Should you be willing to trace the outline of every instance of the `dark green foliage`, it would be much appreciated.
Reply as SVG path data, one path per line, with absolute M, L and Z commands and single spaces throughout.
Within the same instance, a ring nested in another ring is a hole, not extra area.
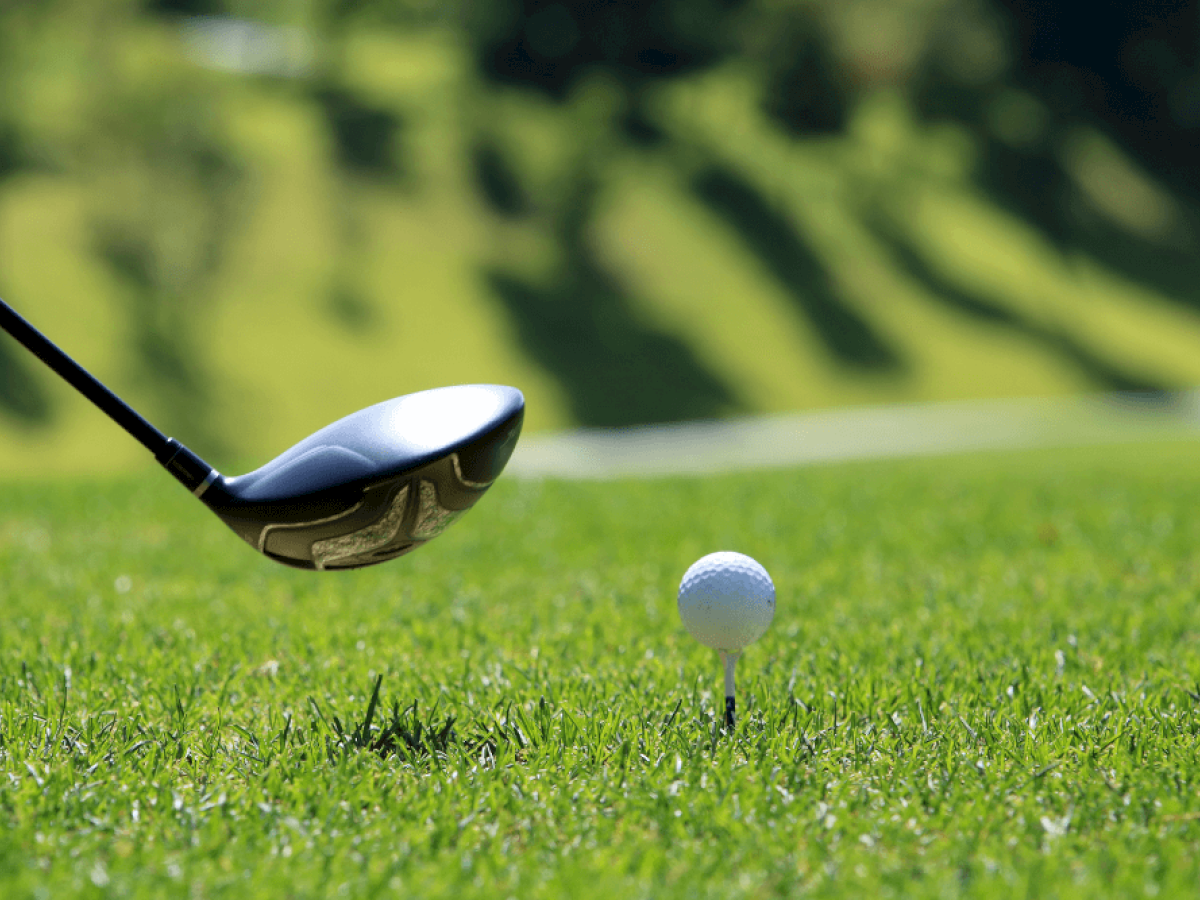
M 579 80 L 596 68 L 606 68 L 631 84 L 647 79 L 677 77 L 715 64 L 733 49 L 727 37 L 731 12 L 743 5 L 741 0 L 621 0 L 604 3 L 576 0 L 549 3 L 544 0 L 498 0 L 470 16 L 474 28 L 469 31 L 479 69 L 489 79 L 541 92 L 562 101 Z
M 221 0 L 144 0 L 145 9 L 149 12 L 157 14 L 195 16 L 214 16 L 226 13 L 226 4 Z
M 813 16 L 796 13 L 780 32 L 772 36 L 765 61 L 766 65 L 762 102 L 764 111 L 790 134 L 798 138 L 843 131 L 849 111 L 851 90 L 839 67 L 828 35 Z

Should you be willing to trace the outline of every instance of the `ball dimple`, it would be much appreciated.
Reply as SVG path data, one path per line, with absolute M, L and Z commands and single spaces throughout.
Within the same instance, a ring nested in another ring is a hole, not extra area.
M 775 593 L 774 586 L 765 568 L 752 558 L 741 553 L 722 551 L 704 556 L 692 565 L 684 575 L 679 589 L 678 604 L 679 612 L 685 626 L 695 639 L 712 648 L 727 651 L 739 651 L 763 635 L 772 620 L 775 608 Z

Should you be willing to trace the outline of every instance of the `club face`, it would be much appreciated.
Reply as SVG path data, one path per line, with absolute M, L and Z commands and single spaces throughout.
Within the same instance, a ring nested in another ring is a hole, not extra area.
M 268 464 L 242 477 L 216 480 L 200 498 L 251 546 L 280 563 L 307 569 L 355 568 L 382 562 L 410 552 L 440 534 L 479 499 L 503 469 L 514 448 L 522 424 L 524 401 L 517 389 L 491 385 L 467 385 L 422 392 L 382 403 L 349 416 L 310 436 Z

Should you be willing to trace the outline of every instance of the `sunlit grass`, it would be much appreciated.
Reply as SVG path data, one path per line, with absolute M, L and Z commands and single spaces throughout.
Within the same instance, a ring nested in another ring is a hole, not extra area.
M 1196 612 L 1199 478 L 1194 442 L 835 466 L 704 479 L 579 484 L 502 480 L 468 517 L 424 550 L 379 568 L 326 576 L 291 571 L 259 558 L 168 479 L 5 484 L 0 492 L 0 558 L 5 626 L 0 632 L 0 890 L 5 897 L 182 894 L 256 896 L 400 893 L 434 896 L 1012 896 L 1177 895 L 1195 885 L 1200 832 L 1196 747 L 1200 726 L 1200 615 Z M 719 729 L 720 678 L 716 656 L 689 639 L 677 620 L 674 591 L 687 564 L 714 548 L 741 549 L 766 564 L 779 589 L 776 622 L 740 665 L 743 718 L 731 735 Z
M 862 102 L 842 136 L 794 141 L 768 126 L 757 105 L 753 71 L 733 65 L 663 87 L 649 105 L 670 137 L 663 149 L 632 149 L 616 140 L 619 102 L 611 86 L 597 80 L 561 107 L 511 94 L 492 99 L 471 81 L 468 62 L 446 33 L 400 38 L 380 33 L 351 39 L 344 79 L 371 101 L 393 106 L 402 123 L 399 157 L 407 174 L 394 185 L 339 181 L 329 162 L 328 138 L 304 85 L 205 75 L 224 92 L 220 116 L 246 175 L 226 259 L 196 320 L 211 430 L 224 440 L 222 467 L 261 462 L 327 422 L 376 401 L 425 387 L 467 381 L 511 382 L 526 392 L 529 432 L 575 425 L 569 388 L 523 345 L 514 316 L 490 293 L 482 269 L 500 267 L 540 284 L 562 261 L 549 222 L 591 145 L 581 147 L 579 134 L 602 134 L 603 190 L 586 240 L 632 308 L 631 320 L 679 340 L 744 413 L 859 404 L 1061 394 L 1104 389 L 1054 338 L 1066 334 L 1103 363 L 1164 386 L 1185 387 L 1200 382 L 1200 320 L 1183 305 L 1107 269 L 1103 260 L 1074 260 L 978 192 L 972 138 L 951 126 L 920 127 L 899 95 L 885 91 Z M 104 177 L 87 182 L 45 170 L 6 183 L 0 198 L 0 224 L 12 252 L 0 292 L 151 417 L 156 394 L 130 357 L 130 327 L 118 282 L 95 257 L 89 211 L 122 201 L 103 194 Z M 714 162 L 731 168 L 775 205 L 823 266 L 831 291 L 894 348 L 899 366 L 870 371 L 839 360 L 823 343 L 791 288 L 768 272 L 737 229 L 701 204 L 688 186 L 695 169 Z M 12 472 L 126 470 L 138 450 L 67 392 L 53 387 L 56 413 L 45 429 L 0 428 L 0 467 Z M 473 127 L 498 134 L 526 178 L 536 211 L 526 220 L 503 221 L 484 204 L 467 169 Z M 881 222 L 897 229 L 942 285 L 1034 324 L 1042 336 L 957 309 L 906 268 L 878 233 Z M 364 297 L 369 311 L 356 323 L 338 319 L 331 297 L 343 287 Z M 155 60 L 175 47 L 169 28 L 126 34 L 121 40 L 154 42 Z M 339 241 L 353 245 L 339 260 Z

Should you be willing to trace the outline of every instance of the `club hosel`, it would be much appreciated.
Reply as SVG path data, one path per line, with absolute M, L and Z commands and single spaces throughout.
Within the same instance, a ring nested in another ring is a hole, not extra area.
M 200 498 L 210 484 L 219 477 L 219 473 L 193 452 L 173 438 L 169 438 L 162 452 L 156 456 L 159 463 L 190 491 Z

